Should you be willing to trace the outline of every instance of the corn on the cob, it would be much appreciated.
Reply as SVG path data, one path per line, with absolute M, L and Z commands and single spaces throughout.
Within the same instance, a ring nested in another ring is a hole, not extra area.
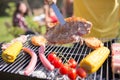
M 10 63 L 14 62 L 17 56 L 20 52 L 20 50 L 21 50 L 23 45 L 22 44 L 21 42 L 16 42 L 12 44 L 4 51 L 3 50 L 2 56 L 3 60 L 7 62 L 11 62 Z
M 80 67 L 81 67 L 86 70 L 86 71 L 88 74 L 96 72 L 102 65 L 107 58 L 110 52 L 110 50 L 106 47 L 103 47 L 99 48 L 95 50 L 86 56 L 80 63 Z

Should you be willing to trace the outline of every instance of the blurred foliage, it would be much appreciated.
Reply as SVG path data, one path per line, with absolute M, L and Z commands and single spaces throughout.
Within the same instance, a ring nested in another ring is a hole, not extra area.
M 33 29 L 34 28 L 38 28 L 39 25 L 33 21 L 33 17 L 31 16 L 26 16 L 26 20 L 28 24 L 26 24 L 30 27 L 29 28 Z
M 41 25 L 37 22 L 33 21 L 33 17 L 29 16 L 28 17 L 27 15 L 26 20 L 28 24 L 28 27 L 35 32 L 39 34 L 41 33 L 44 34 L 46 30 L 45 26 L 44 25 L 40 26 Z
M 14 2 L 9 2 L 8 4 L 8 8 L 5 9 L 5 11 L 9 16 L 13 16 L 14 10 L 15 12 L 16 7 Z
M 45 26 L 43 27 L 44 26 L 41 27 L 39 23 L 33 21 L 33 16 L 27 16 L 25 17 L 28 24 L 27 24 L 30 29 L 36 33 L 41 34 L 39 33 L 43 33 L 44 34 L 46 30 Z M 10 20 L 8 21 L 4 21 L 9 23 L 7 24 L 11 25 L 9 26 L 5 25 L 6 28 L 8 33 L 11 35 L 13 35 L 13 37 L 19 37 L 17 36 L 21 35 L 25 33 L 25 31 L 18 27 L 16 27 L 12 26 L 11 21 Z M 16 8 L 15 2 L 8 2 L 7 5 L 8 7 L 5 9 L 5 13 L 10 16 L 8 17 L 11 19 Z
M 8 16 L 8 13 L 7 15 L 5 9 L 8 8 L 9 8 L 8 2 L 9 3 L 11 2 L 14 3 L 21 1 L 24 1 L 22 0 L 0 0 L 0 16 Z M 27 0 L 29 4 L 31 9 L 34 10 L 32 9 L 37 9 L 43 7 L 44 3 L 42 2 L 45 0 L 37 0 L 31 1 L 33 0 Z
M 9 33 L 15 37 L 17 37 L 24 34 L 26 32 L 24 30 L 18 27 L 12 27 L 8 29 L 7 29 Z
M 26 32 L 20 28 L 18 27 L 14 27 L 14 26 L 12 26 L 12 24 L 8 22 L 8 23 L 10 25 L 9 28 L 7 28 L 7 30 L 10 34 L 13 35 L 14 37 L 18 37 L 20 35 L 24 34 Z M 14 2 L 10 2 L 8 3 L 8 8 L 5 9 L 5 11 L 12 18 L 13 14 L 16 8 L 15 3 Z M 6 27 L 7 27 L 7 26 Z

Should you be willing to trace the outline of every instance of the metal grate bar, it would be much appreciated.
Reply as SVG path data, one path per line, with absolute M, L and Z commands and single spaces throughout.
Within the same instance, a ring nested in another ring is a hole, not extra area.
M 42 64 L 40 60 L 39 61 L 39 57 L 38 60 L 35 70 L 39 70 L 39 68 L 41 65 Z M 46 46 L 46 49 L 49 49 L 50 46 Z
M 25 66 L 23 65 L 27 65 L 25 63 L 27 59 L 29 62 L 30 56 L 25 57 L 27 56 L 20 56 L 22 57 L 17 60 L 7 68 L 3 71 L 6 71 L 6 69 L 8 73 L 9 72 L 15 72 L 13 71 L 18 72 L 14 70 L 18 70 L 18 68 L 22 65 Z M 22 64 L 20 65 L 17 64 Z M 7 70 L 8 69 L 9 67 L 9 70 Z M 21 52 L 21 54 L 22 54 L 22 53 Z M 25 61 L 25 59 L 26 59 L 26 60 Z
M 69 50 L 69 48 L 67 48 L 67 49 L 64 53 L 63 51 L 65 48 L 64 46 L 64 49 L 61 51 L 60 51 L 62 47 L 61 46 L 58 50 L 56 49 L 54 52 L 56 51 L 57 50 L 58 53 L 59 52 L 62 53 L 63 54 L 67 52 L 68 50 L 70 51 L 72 50 Z M 58 71 L 59 70 L 55 70 L 54 73 L 54 74 L 58 74 L 59 76 Z M 60 54 L 59 53 L 56 55 L 60 56 Z M 50 75 L 47 76 L 50 77 Z M 64 59 L 63 62 L 65 61 Z M 66 55 L 66 57 L 67 57 L 67 56 Z
M 80 55 L 79 51 L 81 47 L 81 46 L 82 45 L 78 46 L 78 49 L 76 53 L 76 57 L 78 56 L 77 54 L 79 54 L 79 57 L 77 58 L 76 62 L 79 63 L 81 54 Z
M 109 77 L 108 72 L 109 74 L 108 65 L 108 60 L 107 58 L 107 62 L 106 69 L 107 69 L 106 74 L 106 80 L 110 80 L 107 78 Z M 109 44 L 107 42 L 107 48 Z
M 40 65 L 42 64 L 41 61 L 40 62 L 38 58 L 38 64 L 35 69 L 36 71 L 39 70 L 44 71 L 46 69 L 42 68 L 44 66 Z M 46 50 L 48 47 L 48 49 L 52 49 L 51 46 L 47 46 Z
M 80 45 L 79 43 L 75 43 L 74 46 L 70 47 L 65 47 L 61 45 L 56 46 L 54 45 L 47 45 L 46 48 L 45 54 L 47 57 L 49 53 L 52 52 L 56 52 L 56 55 L 60 57 L 62 60 L 64 64 L 69 58 L 74 58 L 77 62 L 79 66 L 80 59 L 81 61 L 82 59 L 83 58 L 93 50 L 85 45 L 86 44 Z M 15 61 L 14 63 L 10 64 L 6 64 L 2 59 L 1 57 L 0 60 L 0 71 L 11 73 L 19 74 L 23 75 L 23 72 L 22 74 L 19 72 L 22 72 L 26 66 L 27 66 L 29 62 L 31 57 L 27 54 L 25 54 L 22 50 L 21 52 L 18 56 L 18 57 Z M 120 79 L 120 75 L 113 74 L 110 65 L 111 67 L 111 56 L 109 56 L 109 57 L 101 67 L 98 71 L 93 74 L 87 75 L 89 76 L 85 79 L 83 80 L 118 80 Z M 51 79 L 54 80 L 59 79 L 61 78 L 61 74 L 60 76 L 59 71 L 60 70 L 56 69 L 55 70 L 51 72 L 49 71 L 45 68 L 44 67 L 39 59 L 39 56 L 38 59 L 37 64 L 34 71 L 30 76 L 33 77 L 42 78 L 42 76 L 38 76 L 34 74 L 34 73 L 38 71 L 39 73 L 39 75 L 43 73 L 45 73 L 46 76 L 43 78 L 47 79 Z M 27 42 L 25 42 L 24 46 L 29 48 L 33 50 L 38 56 L 38 48 L 40 47 L 33 46 L 30 41 L 30 37 L 29 37 Z M 106 42 L 104 45 L 108 47 L 110 49 L 112 43 L 116 42 L 118 40 L 111 40 L 110 42 Z M 68 80 L 68 78 L 63 78 L 61 79 L 64 80 Z M 52 78 L 51 73 L 54 73 L 54 75 Z M 79 76 L 77 79 L 78 80 L 80 80 Z M 62 54 L 63 56 L 60 55 Z
M 23 54 L 21 52 L 20 55 L 18 56 L 18 59 L 15 60 L 15 62 L 9 66 L 8 66 L 5 69 L 2 70 L 5 71 L 8 70 L 9 71 L 10 69 L 12 69 L 12 68 L 15 69 L 14 67 L 17 62 L 18 64 L 22 62 L 20 62 L 21 61 L 21 58 L 22 60 L 25 60 L 25 58 L 23 58 Z M 23 59 L 22 58 L 23 58 Z M 27 58 L 28 59 L 28 58 Z M 8 69 L 9 69 L 9 70 Z
M 103 67 L 102 65 L 100 72 L 100 76 L 101 74 L 100 79 L 101 80 L 102 80 L 103 73 L 102 75 L 103 71 Z
M 57 54 L 59 57 L 60 55 L 58 52 L 62 52 L 59 50 L 63 47 L 58 47 L 59 49 L 56 48 L 54 52 L 57 52 Z M 58 70 L 56 69 L 54 72 L 54 74 L 58 74 Z M 49 78 L 51 75 L 48 75 Z
M 22 58 L 22 61 L 23 59 L 22 63 L 20 63 L 22 65 L 17 66 L 17 68 L 15 69 L 17 69 L 16 73 L 20 71 L 21 69 L 25 68 L 25 65 L 26 67 L 29 62 L 31 57 L 29 55 L 23 52 L 24 54 L 24 56 Z M 31 48 L 34 52 L 34 49 L 37 49 L 39 47 L 29 46 L 29 45 L 25 47 Z M 25 55 L 26 54 L 26 57 Z M 21 67 L 22 66 L 24 67 Z M 21 62 L 20 60 L 19 63 L 20 61 Z
M 19 60 L 18 58 L 14 63 L 9 66 L 8 66 L 4 69 L 3 70 L 3 71 L 7 71 L 10 72 L 8 71 L 12 69 L 13 71 L 14 67 L 14 66 L 18 65 L 19 66 L 18 64 L 20 64 L 22 60 L 24 60 L 26 59 L 21 56 L 20 59 L 18 56 Z M 23 59 L 22 59 L 22 58 L 23 58 Z
M 46 70 L 45 68 L 44 69 L 42 65 L 38 69 L 40 69 L 41 70 L 41 73 L 40 73 L 41 74 L 42 72 L 45 72 Z M 48 48 L 51 51 L 52 49 L 55 49 L 55 46 L 50 46 L 51 48 Z M 46 49 L 46 50 L 48 50 Z M 54 48 L 53 47 L 54 47 Z M 45 53 L 46 54 L 46 53 Z M 48 54 L 47 55 L 48 55 Z M 42 63 L 41 63 L 42 64 Z M 37 69 L 37 68 L 36 69 Z
M 2 61 L 3 64 L 1 64 L 1 68 L 0 71 L 3 71 L 4 68 L 8 66 L 8 64 L 6 64 L 6 63 Z

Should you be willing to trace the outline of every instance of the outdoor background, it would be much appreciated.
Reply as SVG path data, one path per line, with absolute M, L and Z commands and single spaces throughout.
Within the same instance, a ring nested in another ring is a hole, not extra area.
M 46 30 L 46 28 L 44 24 L 42 23 L 40 23 L 33 21 L 33 17 L 38 16 L 44 13 L 44 12 L 43 8 L 44 4 L 43 0 L 0 0 L 0 42 L 4 42 L 3 41 L 7 42 L 20 35 L 23 34 L 21 30 L 18 29 L 14 29 L 12 25 L 12 16 L 15 9 L 15 3 L 19 1 L 24 1 L 27 5 L 29 7 L 29 11 L 30 11 L 28 16 L 26 18 L 27 23 L 30 28 L 34 31 L 40 34 L 44 34 Z M 60 3 L 64 0 L 57 0 L 59 1 L 57 5 L 60 6 L 58 5 L 63 5 Z M 119 25 L 120 27 L 120 22 Z M 119 35 L 120 37 L 120 34 Z
M 21 31 L 17 30 L 13 30 L 12 23 L 12 16 L 15 9 L 15 3 L 19 1 L 23 1 L 27 4 L 28 4 L 29 7 L 31 12 L 29 14 L 26 18 L 26 20 L 29 27 L 30 25 L 30 28 L 37 32 L 43 33 L 45 33 L 45 28 L 43 24 L 42 27 L 38 23 L 33 21 L 33 17 L 36 16 L 37 16 L 43 13 L 43 4 L 44 6 L 43 0 L 0 0 L 0 42 L 5 41 L 9 41 L 15 37 L 19 35 L 17 34 L 22 34 Z M 42 32 L 41 31 L 42 29 Z

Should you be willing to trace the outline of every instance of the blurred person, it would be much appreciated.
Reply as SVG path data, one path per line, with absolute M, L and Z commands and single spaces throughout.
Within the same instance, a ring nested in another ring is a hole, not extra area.
M 44 0 L 44 5 L 45 3 L 44 8 L 45 16 L 45 20 L 46 24 L 50 23 L 54 23 L 58 21 L 58 20 L 55 13 L 54 12 L 52 8 L 51 9 L 47 2 L 48 1 Z M 62 13 L 62 6 L 63 0 L 53 0 L 53 1 L 58 7 L 61 13 Z
M 89 37 L 89 36 L 93 37 L 102 38 L 108 38 L 113 39 L 117 37 L 119 32 L 119 29 L 118 25 L 120 14 L 119 15 L 120 11 L 120 0 L 93 0 L 95 1 L 91 0 L 74 0 L 74 16 L 82 17 L 92 22 L 93 24 L 93 26 L 90 34 L 88 34 L 85 36 L 83 37 Z
M 46 1 L 47 0 L 44 0 L 45 5 L 44 6 L 45 18 L 45 20 L 46 24 L 50 23 L 54 23 L 58 21 L 58 20 L 52 8 L 50 8 L 50 7 Z M 57 0 L 53 0 L 53 1 L 56 5 L 57 1 Z
M 34 32 L 28 28 L 28 27 L 25 20 L 25 16 L 27 15 L 28 11 L 28 9 L 26 5 L 24 5 L 26 4 L 22 2 L 18 2 L 16 5 L 16 9 L 13 15 L 13 26 L 15 27 L 19 27 L 25 31 L 25 34 L 34 34 Z
M 63 6 L 64 4 L 63 9 L 63 14 L 65 17 L 69 17 L 73 16 L 73 0 L 63 0 Z

